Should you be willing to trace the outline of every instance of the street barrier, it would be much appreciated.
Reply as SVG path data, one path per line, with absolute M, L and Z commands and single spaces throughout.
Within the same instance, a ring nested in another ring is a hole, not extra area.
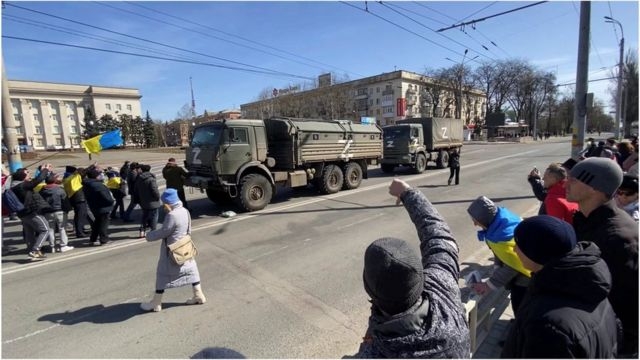
M 507 307 L 509 306 L 509 291 L 503 288 L 495 290 L 480 298 L 469 299 L 464 305 L 469 326 L 471 356 L 488 336 L 493 326 Z

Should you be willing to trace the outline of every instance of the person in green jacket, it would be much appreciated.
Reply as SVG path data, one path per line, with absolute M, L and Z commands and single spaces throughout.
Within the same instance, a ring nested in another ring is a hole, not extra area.
M 171 157 L 173 158 L 169 158 L 167 163 L 163 169 L 162 174 L 166 181 L 166 187 L 176 189 L 180 200 L 183 204 L 183 207 L 188 210 L 188 206 L 185 195 L 184 188 L 184 181 L 188 176 L 188 172 L 181 167 L 177 165 L 175 158 Z

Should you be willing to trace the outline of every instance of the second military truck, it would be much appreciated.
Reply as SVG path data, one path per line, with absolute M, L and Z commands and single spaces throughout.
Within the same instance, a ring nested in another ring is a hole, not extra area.
M 382 172 L 391 173 L 397 166 L 410 167 L 416 173 L 421 173 L 425 171 L 429 161 L 435 162 L 437 168 L 444 168 L 448 166 L 449 151 L 455 148 L 460 149 L 463 144 L 463 124 L 461 119 L 443 118 L 413 118 L 397 121 L 395 125 L 385 126 L 383 130 L 384 136 L 384 154 L 381 166 Z
M 379 164 L 382 154 L 382 130 L 376 125 L 364 125 L 338 120 L 331 121 L 285 118 L 272 118 L 262 120 L 242 119 L 204 123 L 195 127 L 186 154 L 185 166 L 190 174 L 186 184 L 205 190 L 209 199 L 217 204 L 226 205 L 235 202 L 242 211 L 254 211 L 263 209 L 270 203 L 278 185 L 290 187 L 302 187 L 312 182 L 322 194 L 330 194 L 345 189 L 358 188 L 363 178 L 367 178 L 367 166 Z

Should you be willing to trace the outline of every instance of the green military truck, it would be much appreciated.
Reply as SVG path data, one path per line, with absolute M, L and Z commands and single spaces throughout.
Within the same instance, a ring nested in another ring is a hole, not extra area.
M 449 151 L 455 148 L 461 149 L 463 142 L 463 124 L 461 119 L 441 118 L 413 118 L 397 121 L 395 125 L 385 126 L 383 130 L 384 136 L 384 154 L 381 164 L 382 171 L 386 173 L 392 173 L 397 166 L 411 167 L 415 173 L 421 173 L 425 171 L 429 161 L 435 162 L 437 168 L 443 168 L 448 167 Z
M 359 187 L 363 178 L 367 178 L 367 165 L 378 165 L 382 155 L 382 129 L 375 125 L 352 124 L 348 121 L 337 120 L 329 121 L 287 118 L 273 118 L 261 120 L 242 119 L 204 123 L 195 127 L 186 154 L 185 166 L 190 174 L 186 184 L 206 191 L 208 198 L 216 204 L 227 205 L 234 203 L 243 211 L 254 211 L 263 209 L 271 202 L 278 185 L 289 187 L 302 187 L 312 183 L 323 194 L 335 193 L 343 189 L 354 189 Z

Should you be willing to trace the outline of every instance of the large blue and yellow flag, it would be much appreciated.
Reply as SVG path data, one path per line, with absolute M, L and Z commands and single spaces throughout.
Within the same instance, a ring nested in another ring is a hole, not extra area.
M 96 154 L 105 149 L 106 149 L 122 145 L 123 144 L 123 140 L 120 129 L 116 129 L 99 135 L 89 139 L 82 141 L 81 144 L 87 153 L 92 154 L 92 153 Z

